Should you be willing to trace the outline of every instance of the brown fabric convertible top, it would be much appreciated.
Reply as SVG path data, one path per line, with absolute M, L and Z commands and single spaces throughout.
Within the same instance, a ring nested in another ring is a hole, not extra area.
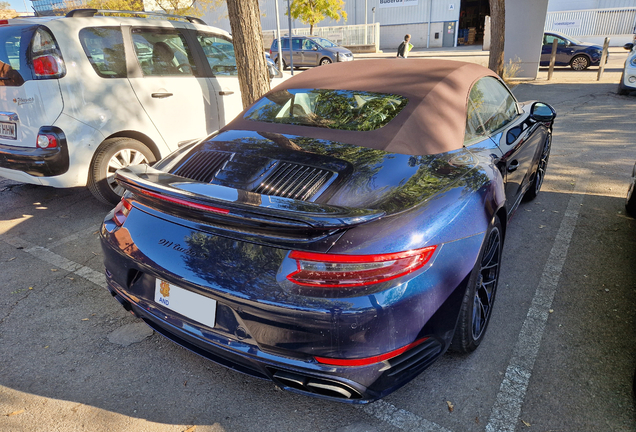
M 380 59 L 376 60 L 362 60 L 317 67 L 298 74 L 282 83 L 273 90 L 296 89 L 314 89 L 353 90 L 395 94 L 408 97 L 408 103 L 397 116 L 382 128 L 371 131 L 346 131 L 314 127 L 261 122 L 244 119 L 244 112 L 222 130 L 245 130 L 297 135 L 340 142 L 397 153 L 413 155 L 423 155 L 440 153 L 462 148 L 466 126 L 467 101 L 472 84 L 481 77 L 497 75 L 490 70 L 477 64 L 444 60 L 422 59 Z

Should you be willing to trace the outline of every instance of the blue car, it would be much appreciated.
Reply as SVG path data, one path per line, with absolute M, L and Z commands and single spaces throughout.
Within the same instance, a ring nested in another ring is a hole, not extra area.
M 587 69 L 590 66 L 599 66 L 602 54 L 602 47 L 597 45 L 592 44 L 579 41 L 571 36 L 567 36 L 557 32 L 545 32 L 543 38 L 543 43 L 540 61 L 540 66 L 549 66 L 552 50 L 553 41 L 557 39 L 557 50 L 555 66 L 570 66 L 573 70 L 580 71 Z
M 335 64 L 303 72 L 278 85 L 217 133 L 182 147 L 153 166 L 131 166 L 117 171 L 116 179 L 127 191 L 119 205 L 107 215 L 100 232 L 109 291 L 117 301 L 163 336 L 219 364 L 273 382 L 283 389 L 336 401 L 362 404 L 385 396 L 411 380 L 448 349 L 466 353 L 475 350 L 484 339 L 495 301 L 508 220 L 523 199 L 533 199 L 541 190 L 550 152 L 554 109 L 541 102 L 519 103 L 498 76 L 484 66 L 447 60 L 385 59 Z

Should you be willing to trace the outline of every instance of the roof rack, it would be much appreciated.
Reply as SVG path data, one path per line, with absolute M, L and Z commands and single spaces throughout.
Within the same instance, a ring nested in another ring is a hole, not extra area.
M 160 18 L 171 18 L 185 20 L 192 23 L 207 25 L 202 19 L 195 17 L 169 14 L 161 12 L 143 11 L 134 11 L 112 10 L 90 9 L 77 9 L 69 11 L 66 15 L 66 17 L 92 17 L 98 14 L 104 14 L 108 13 L 119 14 L 142 15 Z

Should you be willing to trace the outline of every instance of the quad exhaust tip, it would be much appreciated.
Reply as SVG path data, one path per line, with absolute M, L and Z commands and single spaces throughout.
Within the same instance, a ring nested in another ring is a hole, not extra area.
M 284 371 L 276 371 L 273 376 L 276 381 L 283 386 L 303 391 L 310 393 L 342 399 L 361 399 L 362 395 L 355 389 L 345 384 L 335 381 L 324 379 L 305 376 Z

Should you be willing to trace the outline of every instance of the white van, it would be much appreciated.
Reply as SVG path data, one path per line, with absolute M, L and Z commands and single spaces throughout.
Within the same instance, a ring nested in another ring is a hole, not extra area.
M 177 148 L 179 142 L 203 137 L 225 125 L 243 110 L 231 37 L 223 30 L 205 25 L 200 19 L 188 17 L 178 22 L 162 14 L 159 20 L 144 12 L 146 18 L 94 16 L 105 11 L 85 9 L 69 12 L 66 17 L 23 18 L 0 21 L 0 176 L 21 182 L 58 187 L 88 186 L 92 193 L 103 202 L 116 203 L 122 192 L 114 181 L 114 171 L 126 165 L 156 161 Z M 282 75 L 270 64 L 270 77 Z

